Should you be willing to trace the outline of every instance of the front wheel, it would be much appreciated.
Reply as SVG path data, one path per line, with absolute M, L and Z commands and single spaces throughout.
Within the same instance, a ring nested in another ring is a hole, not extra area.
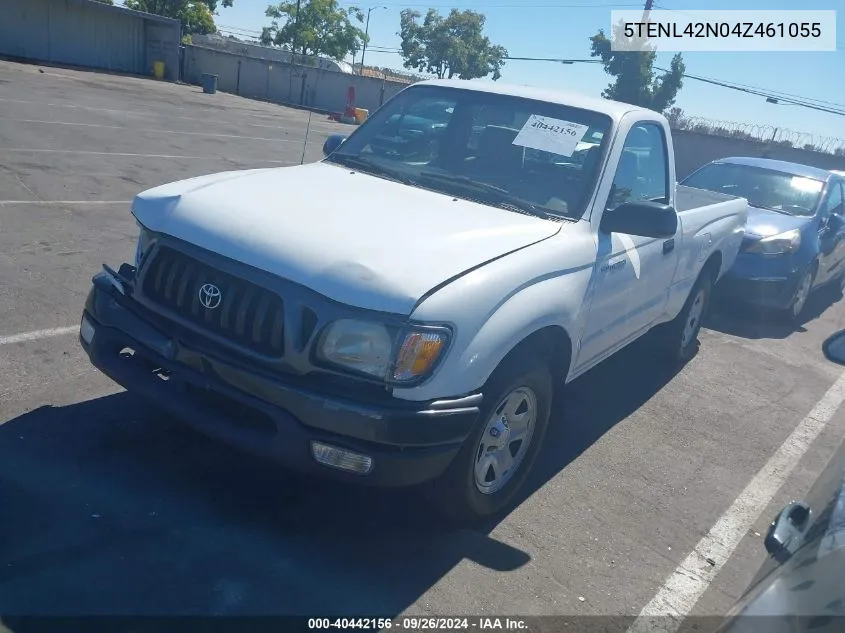
M 815 268 L 812 267 L 804 273 L 800 279 L 794 296 L 787 311 L 788 317 L 795 321 L 799 320 L 802 315 L 808 299 L 810 295 L 815 277 Z
M 672 321 L 663 326 L 662 337 L 663 346 L 667 357 L 673 362 L 683 363 L 689 361 L 697 352 L 699 345 L 698 338 L 709 303 L 713 286 L 713 281 L 710 275 L 705 272 L 697 280 L 680 314 Z
M 501 512 L 512 501 L 524 482 L 537 456 L 548 426 L 553 392 L 551 372 L 547 363 L 538 359 L 539 352 L 531 354 L 517 354 L 503 362 L 488 382 L 483 394 L 486 404 L 482 407 L 475 430 L 465 442 L 452 464 L 442 476 L 425 487 L 424 491 L 429 500 L 447 518 L 459 524 L 467 524 Z

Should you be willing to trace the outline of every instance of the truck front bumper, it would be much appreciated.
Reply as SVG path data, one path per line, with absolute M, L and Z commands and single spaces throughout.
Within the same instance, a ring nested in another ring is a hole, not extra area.
M 127 390 L 139 394 L 197 430 L 253 454 L 270 458 L 301 472 L 333 476 L 356 483 L 396 487 L 417 485 L 440 475 L 452 461 L 477 420 L 481 394 L 437 402 L 415 403 L 392 399 L 386 404 L 373 405 L 326 395 L 284 382 L 283 377 L 271 376 L 201 352 L 166 334 L 131 308 L 131 302 L 114 290 L 106 279 L 98 275 L 87 299 L 80 329 L 80 341 L 93 365 Z

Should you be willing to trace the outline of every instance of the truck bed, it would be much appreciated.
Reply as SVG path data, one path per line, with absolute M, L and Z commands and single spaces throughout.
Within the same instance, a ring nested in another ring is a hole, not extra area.
M 727 201 L 738 199 L 736 196 L 703 190 L 682 185 L 677 185 L 675 201 L 676 211 L 680 213 L 686 211 Z

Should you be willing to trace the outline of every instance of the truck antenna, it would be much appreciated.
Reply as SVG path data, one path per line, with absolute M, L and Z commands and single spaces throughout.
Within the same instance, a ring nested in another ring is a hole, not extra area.
M 305 156 L 311 120 L 312 112 L 309 108 L 309 113 L 304 142 L 300 164 L 301 166 L 304 162 Z

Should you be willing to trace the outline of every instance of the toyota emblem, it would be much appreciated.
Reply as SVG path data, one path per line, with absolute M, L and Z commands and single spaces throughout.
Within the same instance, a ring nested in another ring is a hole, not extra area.
M 217 308 L 220 304 L 222 300 L 222 294 L 219 288 L 215 284 L 207 283 L 201 286 L 198 293 L 200 302 L 202 306 L 209 310 Z

